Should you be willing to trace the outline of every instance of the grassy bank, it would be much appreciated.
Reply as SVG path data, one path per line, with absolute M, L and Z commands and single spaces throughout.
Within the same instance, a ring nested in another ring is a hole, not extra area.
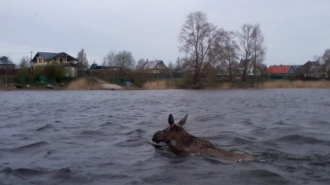
M 69 83 L 66 89 L 69 90 L 101 90 L 102 88 L 100 84 L 101 83 L 98 83 L 97 79 L 93 78 L 82 78 L 73 81 Z
M 273 81 L 268 81 L 260 82 L 253 88 L 256 88 L 261 89 L 284 88 L 330 88 L 330 81 L 323 80 L 317 81 L 304 81 L 298 80 L 294 81 L 284 80 L 271 80 Z M 149 90 L 153 90 L 176 89 L 189 89 L 189 85 L 184 85 L 185 83 L 184 79 L 173 79 L 169 80 L 163 80 L 149 81 L 145 83 L 144 82 L 143 89 Z M 205 89 L 235 89 L 248 88 L 252 88 L 251 85 L 247 84 L 242 84 L 241 82 L 237 83 L 223 82 L 203 82 L 202 84 L 202 88 Z
M 178 87 L 174 84 L 176 83 L 172 80 L 159 80 L 155 81 L 149 81 L 143 84 L 142 88 L 146 90 L 158 90 L 171 89 L 175 89 Z
M 294 81 L 282 80 L 277 80 L 275 81 L 267 81 L 262 84 L 261 83 L 261 88 L 330 88 L 330 81 L 323 80 L 317 81 L 304 81 L 298 80 Z

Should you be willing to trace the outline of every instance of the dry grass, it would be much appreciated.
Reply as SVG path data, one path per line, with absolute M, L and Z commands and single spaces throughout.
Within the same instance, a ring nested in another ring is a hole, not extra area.
M 233 88 L 231 83 L 227 82 L 225 82 L 221 84 L 219 88 L 222 89 L 232 89 Z
M 142 88 L 146 90 L 157 90 L 172 89 L 176 89 L 176 88 L 175 84 L 171 81 L 165 80 L 159 80 L 157 81 L 149 81 L 145 83 L 144 83 Z
M 263 83 L 260 87 L 263 88 L 330 88 L 330 81 L 321 80 L 319 81 L 303 81 L 299 80 L 295 81 L 281 80 L 277 80 L 275 81 L 268 81 Z
M 95 79 L 82 78 L 74 81 L 73 81 L 67 86 L 67 90 L 98 90 L 102 89 L 100 85 Z
M 323 80 L 317 81 L 304 81 L 298 80 L 294 81 L 284 80 L 275 80 L 273 81 L 267 81 L 263 83 L 259 83 L 257 87 L 255 88 L 263 88 L 267 89 L 278 88 L 330 88 L 330 81 Z M 172 80 L 160 80 L 156 81 L 149 81 L 145 83 L 144 82 L 143 89 L 150 90 L 157 90 L 172 89 L 176 89 L 178 86 L 178 82 L 176 82 Z M 209 89 L 234 89 L 241 88 L 236 85 L 236 86 L 229 82 L 226 82 L 222 83 L 211 83 L 205 84 L 204 88 Z

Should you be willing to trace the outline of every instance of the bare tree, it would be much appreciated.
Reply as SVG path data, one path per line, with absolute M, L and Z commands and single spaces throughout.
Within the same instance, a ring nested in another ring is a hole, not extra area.
M 330 49 L 326 49 L 324 53 L 321 58 L 322 63 L 324 70 L 324 71 L 327 77 L 328 76 L 329 78 L 330 74 Z
M 125 78 L 126 77 L 126 73 L 131 70 L 135 67 L 135 62 L 133 57 L 131 53 L 131 52 L 125 50 L 118 52 L 115 56 L 114 65 L 121 68 L 119 70 L 121 78 Z
M 26 57 L 22 57 L 21 62 L 20 60 L 19 68 L 22 68 L 20 69 L 24 68 L 28 68 L 29 66 L 29 64 L 31 60 L 28 56 L 24 56 Z
M 253 57 L 252 63 L 253 61 L 253 66 L 254 84 L 256 81 L 256 72 L 259 71 L 259 72 L 261 71 L 260 68 L 265 56 L 266 46 L 265 48 L 264 41 L 264 36 L 261 31 L 260 25 L 258 24 L 257 24 L 253 26 L 253 31 L 251 35 L 253 37 L 251 37 L 253 44 L 252 48 L 253 54 L 252 53 Z
M 194 66 L 194 71 L 193 82 L 192 80 L 193 85 L 197 86 L 199 85 L 202 63 L 207 61 L 207 55 L 210 50 L 211 45 L 212 45 L 216 38 L 218 33 L 215 26 L 207 21 L 207 16 L 205 13 L 198 11 L 199 12 L 194 12 L 187 15 L 186 20 L 182 28 L 179 36 L 179 40 L 182 45 L 179 48 L 180 52 L 184 52 L 187 56 L 192 62 Z
M 168 64 L 169 73 L 170 72 L 174 72 L 176 67 L 174 63 L 173 65 L 173 63 L 171 60 Z
M 240 51 L 240 55 L 242 58 L 241 62 L 240 63 L 240 67 L 242 71 L 242 81 L 245 82 L 247 78 L 247 70 L 251 60 L 253 53 L 253 39 L 252 41 L 253 25 L 251 24 L 243 24 L 243 25 L 241 28 L 241 32 L 237 32 L 237 36 L 239 41 Z
M 241 32 L 238 32 L 237 34 L 239 42 L 240 50 L 240 55 L 242 58 L 240 65 L 242 65 L 240 67 L 243 71 L 242 78 L 243 82 L 245 82 L 247 78 L 247 71 L 250 64 L 252 63 L 253 67 L 254 78 L 255 80 L 257 69 L 261 67 L 258 65 L 260 65 L 264 59 L 266 47 L 264 45 L 264 37 L 261 31 L 260 25 L 258 24 L 253 25 L 251 24 L 244 24 L 241 28 Z
M 146 62 L 145 59 L 139 59 L 136 67 L 140 67 L 144 66 L 145 62 Z
M 219 66 L 224 66 L 226 69 L 229 75 L 229 80 L 232 81 L 233 79 L 234 70 L 237 68 L 238 52 L 239 47 L 238 46 L 235 40 L 235 36 L 234 32 L 226 31 L 222 30 L 220 34 L 218 38 L 217 38 L 214 46 L 212 50 L 213 50 L 214 60 L 217 64 Z
M 115 64 L 115 58 L 116 52 L 114 51 L 109 51 L 109 52 L 103 59 L 103 65 L 106 66 L 106 65 L 109 66 L 114 66 Z
M 85 53 L 84 49 L 82 49 L 78 52 L 77 57 L 77 58 L 79 62 L 77 64 L 79 69 L 86 69 L 90 66 L 89 65 L 87 58 L 86 51 Z

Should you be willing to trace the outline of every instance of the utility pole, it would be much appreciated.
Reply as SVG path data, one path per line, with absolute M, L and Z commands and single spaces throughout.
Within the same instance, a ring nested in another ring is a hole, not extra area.
M 32 58 L 32 51 L 31 51 L 30 64 L 31 64 Z M 32 65 L 29 65 L 30 66 L 32 67 Z
M 4 59 L 6 66 L 6 80 L 5 78 L 6 88 L 8 85 L 8 59 L 5 55 Z

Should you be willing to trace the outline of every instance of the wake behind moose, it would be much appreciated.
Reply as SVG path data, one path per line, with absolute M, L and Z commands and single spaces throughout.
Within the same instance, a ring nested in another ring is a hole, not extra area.
M 194 135 L 188 133 L 183 127 L 187 120 L 188 114 L 177 123 L 175 123 L 171 113 L 168 118 L 169 127 L 168 127 L 163 130 L 157 131 L 153 136 L 152 141 L 157 143 L 162 142 L 166 143 L 172 151 L 176 154 L 186 155 L 193 154 L 197 154 L 206 155 L 210 156 L 224 159 L 241 160 L 253 160 L 253 156 L 245 154 L 235 153 L 227 151 L 217 148 L 210 142 L 204 139 L 198 137 L 192 136 Z

